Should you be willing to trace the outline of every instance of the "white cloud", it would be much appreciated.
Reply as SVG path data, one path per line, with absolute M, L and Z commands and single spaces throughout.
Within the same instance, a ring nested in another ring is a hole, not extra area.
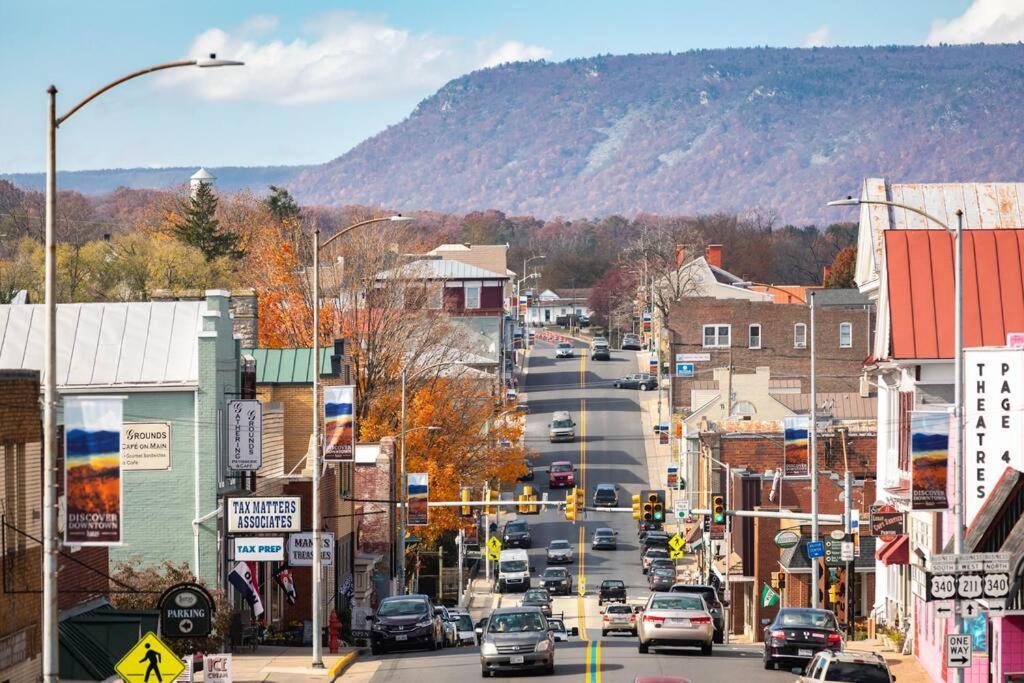
M 938 19 L 933 22 L 931 30 L 926 40 L 927 44 L 950 43 L 1012 43 L 1024 40 L 1024 3 L 1019 0 L 974 0 L 962 15 L 949 21 Z
M 803 44 L 804 47 L 822 47 L 834 44 L 829 27 L 824 25 L 819 28 L 807 34 L 804 39 Z
M 448 36 L 412 32 L 392 26 L 384 21 L 347 12 L 333 12 L 318 17 L 307 26 L 306 35 L 288 40 L 258 40 L 258 35 L 277 29 L 275 17 L 253 17 L 232 33 L 213 27 L 195 38 L 187 53 L 192 57 L 216 52 L 219 57 L 245 61 L 245 67 L 206 70 L 182 69 L 165 73 L 159 82 L 166 87 L 183 87 L 201 98 L 215 100 L 247 100 L 293 105 L 342 100 L 352 101 L 407 94 L 424 94 L 466 71 L 511 61 L 549 57 L 550 50 L 513 41 L 496 46 L 483 42 L 472 45 Z

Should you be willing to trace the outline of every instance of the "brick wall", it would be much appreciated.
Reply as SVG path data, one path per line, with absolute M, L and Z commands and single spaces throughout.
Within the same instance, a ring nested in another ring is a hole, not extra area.
M 739 300 L 722 300 L 705 297 L 693 297 L 673 307 L 668 317 L 673 353 L 709 353 L 711 361 L 697 363 L 697 371 L 733 365 L 738 372 L 753 372 L 757 366 L 771 366 L 773 379 L 795 378 L 801 380 L 801 390 L 808 393 L 810 369 L 809 331 L 806 348 L 794 348 L 794 326 L 798 323 L 809 325 L 809 309 L 801 306 Z M 858 391 L 863 359 L 871 354 L 872 313 L 869 309 L 828 307 L 815 309 L 818 392 Z M 710 348 L 704 346 L 703 325 L 731 325 L 730 344 L 728 348 Z M 675 378 L 674 403 L 677 407 L 690 408 L 690 388 L 695 380 L 708 379 L 704 374 L 693 378 Z M 852 346 L 844 349 L 839 347 L 839 327 L 842 322 L 852 323 Z M 748 334 L 750 324 L 761 324 L 761 349 L 748 349 Z
M 744 469 L 759 473 L 783 467 L 783 435 L 779 433 L 728 433 L 706 432 L 700 435 L 701 443 L 712 450 L 714 457 L 736 469 Z M 847 463 L 856 480 L 874 476 L 876 471 L 876 434 L 851 434 L 847 437 L 845 462 L 843 456 L 842 440 L 838 433 L 820 433 L 817 438 L 818 470 L 844 471 Z

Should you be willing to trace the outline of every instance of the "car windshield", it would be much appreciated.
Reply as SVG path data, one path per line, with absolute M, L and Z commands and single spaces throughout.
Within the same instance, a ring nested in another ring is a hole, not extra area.
M 558 344 L 558 348 L 561 349 L 568 349 L 572 348 L 572 345 L 568 343 L 563 342 Z
M 401 600 L 388 600 L 381 603 L 378 609 L 378 616 L 392 617 L 393 616 L 409 616 L 427 613 L 427 605 L 425 601 L 417 599 L 403 599 Z
M 528 530 L 528 524 L 525 522 L 511 522 L 507 524 L 506 529 L 507 532 L 523 532 Z
M 524 601 L 533 601 L 546 602 L 551 599 L 546 591 L 532 590 L 531 591 L 527 591 L 524 597 Z
M 565 569 L 555 568 L 550 568 L 545 570 L 543 577 L 546 579 L 563 579 L 567 576 L 567 572 Z
M 678 586 L 673 588 L 672 592 L 689 593 L 701 595 L 708 604 L 709 606 L 718 601 L 717 594 L 713 588 L 705 588 L 690 586 Z
M 564 540 L 555 540 L 551 542 L 549 547 L 552 549 L 564 550 L 565 549 L 570 549 L 570 545 L 568 541 Z
M 606 581 L 603 581 L 601 585 L 602 588 L 620 588 L 624 587 L 624 582 L 617 580 L 610 580 Z
M 474 628 L 472 618 L 467 614 L 461 614 L 456 616 L 455 620 L 459 631 L 472 631 Z
M 572 419 L 560 419 L 552 421 L 552 426 L 558 428 L 567 428 L 572 426 Z
M 654 610 L 704 610 L 702 600 L 697 596 L 679 596 L 677 597 L 659 597 L 653 599 L 650 608 Z
M 518 573 L 527 571 L 527 562 L 522 560 L 508 560 L 500 562 L 499 571 L 507 573 Z
M 609 528 L 600 528 L 595 531 L 595 536 L 614 536 L 614 531 Z
M 567 463 L 561 464 L 553 464 L 551 467 L 551 472 L 571 472 L 573 469 L 572 465 Z
M 779 623 L 784 627 L 809 627 L 825 629 L 836 629 L 836 623 L 832 614 L 827 612 L 797 611 L 783 611 L 779 616 Z
M 632 608 L 628 605 L 612 605 L 607 608 L 607 613 L 612 614 L 632 614 Z
M 564 623 L 561 619 L 549 619 L 548 622 L 549 628 L 561 632 L 565 632 L 565 628 Z
M 654 570 L 654 574 L 659 577 L 674 577 L 675 573 L 673 569 L 666 567 L 656 567 Z
M 597 494 L 599 495 L 603 494 L 606 495 L 610 495 L 614 494 L 615 490 L 613 486 L 609 485 L 600 485 L 597 489 Z
M 540 632 L 545 630 L 544 618 L 539 612 L 514 612 L 501 614 L 492 614 L 488 623 L 488 633 L 496 633 Z
M 647 557 L 651 558 L 660 557 L 667 557 L 668 553 L 665 549 L 656 547 L 648 550 Z
M 825 681 L 841 681 L 851 683 L 889 683 L 890 679 L 888 673 L 884 667 L 875 664 L 834 661 L 827 667 Z

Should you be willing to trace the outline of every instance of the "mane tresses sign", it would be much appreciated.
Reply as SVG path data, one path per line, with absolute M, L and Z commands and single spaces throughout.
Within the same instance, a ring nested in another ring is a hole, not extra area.
M 966 521 L 969 526 L 1007 467 L 1024 470 L 1024 349 L 997 348 L 965 349 L 964 371 L 965 381 L 965 439 Z
M 300 531 L 300 496 L 276 496 L 274 497 L 230 497 L 226 499 L 226 515 L 229 533 L 288 533 Z

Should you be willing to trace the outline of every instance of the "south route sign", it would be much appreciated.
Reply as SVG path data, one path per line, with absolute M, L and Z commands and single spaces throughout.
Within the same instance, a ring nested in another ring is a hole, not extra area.
M 947 668 L 970 668 L 972 664 L 972 638 L 970 634 L 947 634 L 945 641 L 945 662 Z
M 115 667 L 115 672 L 127 683 L 153 683 L 174 681 L 185 669 L 185 664 L 177 655 L 152 632 L 148 632 L 140 641 L 125 654 Z

